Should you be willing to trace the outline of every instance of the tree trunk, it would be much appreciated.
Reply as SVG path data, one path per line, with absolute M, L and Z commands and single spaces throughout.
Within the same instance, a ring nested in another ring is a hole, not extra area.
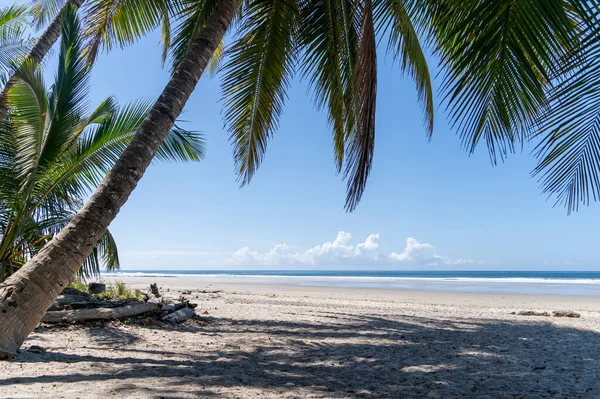
M 151 303 L 137 303 L 115 308 L 107 308 L 85 309 L 61 311 L 48 311 L 43 317 L 42 321 L 46 323 L 70 323 L 93 320 L 115 320 L 147 313 L 159 309 L 159 304 Z
M 188 52 L 136 133 L 132 141 L 91 198 L 63 230 L 58 233 L 38 254 L 0 285 L 0 357 L 9 358 L 15 354 L 25 339 L 42 319 L 45 313 L 82 264 L 134 189 L 190 96 L 216 48 L 229 27 L 236 13 L 241 6 L 243 0 L 219 0 L 203 28 L 192 42 Z
M 81 6 L 84 0 L 70 0 L 61 9 L 55 18 L 51 22 L 43 33 L 37 40 L 26 56 L 26 58 L 31 59 L 37 63 L 40 63 L 61 35 L 61 20 L 62 12 L 69 3 L 77 9 Z M 8 91 L 13 83 L 12 77 L 11 77 L 0 93 L 0 117 L 3 117 L 6 110 L 4 100 Z

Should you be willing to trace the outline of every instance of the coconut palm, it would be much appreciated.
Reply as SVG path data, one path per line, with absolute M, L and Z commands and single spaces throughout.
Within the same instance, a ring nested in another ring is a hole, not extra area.
M 419 39 L 424 37 L 442 60 L 445 79 L 444 88 L 452 117 L 469 149 L 473 150 L 483 138 L 493 156 L 502 156 L 525 138 L 526 128 L 544 111 L 551 82 L 561 71 L 561 65 L 577 53 L 584 7 L 597 6 L 594 1 L 534 0 L 411 0 L 404 2 L 400 0 L 249 0 L 242 5 L 242 0 L 180 0 L 168 4 L 167 13 L 175 20 L 173 40 L 169 28 L 162 37 L 172 50 L 174 63 L 172 76 L 128 147 L 92 197 L 62 231 L 0 287 L 0 348 L 7 357 L 15 352 L 69 279 L 92 250 L 133 190 L 168 133 L 235 17 L 239 16 L 239 31 L 230 49 L 223 82 L 226 98 L 226 119 L 231 133 L 238 174 L 243 184 L 249 182 L 263 157 L 268 139 L 274 132 L 283 107 L 288 83 L 295 72 L 299 72 L 310 81 L 318 107 L 326 108 L 333 131 L 336 165 L 348 183 L 346 206 L 351 211 L 361 198 L 371 169 L 375 135 L 377 43 L 389 38 L 388 48 L 398 60 L 402 71 L 414 78 L 425 110 L 427 131 L 431 132 L 433 125 L 433 106 L 429 74 Z M 127 44 L 165 19 L 165 2 L 157 0 L 102 1 L 89 4 L 86 30 L 92 59 L 100 48 Z
M 151 103 L 147 101 L 132 103 L 120 108 L 113 97 L 109 97 L 89 113 L 86 99 L 90 69 L 83 56 L 76 22 L 72 20 L 63 26 L 65 37 L 62 43 L 57 77 L 50 91 L 46 92 L 41 69 L 33 60 L 26 60 L 16 71 L 6 101 L 9 111 L 8 116 L 0 126 L 0 281 L 17 270 L 66 225 L 83 203 L 84 198 L 97 186 L 128 144 L 150 108 Z M 197 134 L 174 127 L 158 151 L 158 159 L 173 161 L 200 160 L 203 152 L 203 142 Z M 120 266 L 115 241 L 108 230 L 101 237 L 91 253 L 84 262 L 81 271 L 84 275 L 97 273 L 102 265 L 112 271 Z
M 35 42 L 31 45 L 24 58 L 35 62 L 40 63 L 58 39 L 60 35 L 60 23 L 62 12 L 65 6 L 64 4 L 59 7 L 58 3 L 40 1 L 33 1 L 32 11 L 38 23 L 38 27 L 42 26 L 46 26 L 46 28 Z M 9 73 L 9 77 L 0 92 L 0 117 L 6 112 L 5 100 L 6 94 L 12 83 Z M 77 8 L 81 6 L 83 0 L 69 0 L 69 6 Z M 23 17 L 27 8 L 22 6 L 20 7 L 12 7 L 12 9 L 19 12 L 19 17 Z M 10 54 L 5 60 L 14 60 L 16 54 Z M 2 63 L 2 55 L 0 52 L 0 63 Z M 3 17 L 0 13 L 0 25 Z M 0 42 L 0 49 L 4 47 Z

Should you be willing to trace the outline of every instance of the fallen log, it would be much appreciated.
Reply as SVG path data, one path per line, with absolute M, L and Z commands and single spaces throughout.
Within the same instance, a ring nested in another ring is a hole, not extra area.
M 63 308 L 68 307 L 75 303 L 100 303 L 101 301 L 94 297 L 90 295 L 84 296 L 75 295 L 71 295 L 67 294 L 67 295 L 59 295 L 55 301 L 56 306 L 59 310 L 63 310 Z
M 68 323 L 91 320 L 114 320 L 134 316 L 155 310 L 159 308 L 159 304 L 149 303 L 139 303 L 113 308 L 79 309 L 78 310 L 56 311 L 48 311 L 41 321 L 47 323 Z
M 518 315 L 523 316 L 539 316 L 548 317 L 551 315 L 547 312 L 539 312 L 530 310 L 528 311 L 520 311 L 516 314 Z
M 555 311 L 552 313 L 554 317 L 559 317 L 576 318 L 580 318 L 581 316 L 580 314 L 572 311 Z
M 64 288 L 61 294 L 62 295 L 67 295 L 86 296 L 90 296 L 90 294 L 86 292 L 80 291 L 76 289 L 68 287 Z

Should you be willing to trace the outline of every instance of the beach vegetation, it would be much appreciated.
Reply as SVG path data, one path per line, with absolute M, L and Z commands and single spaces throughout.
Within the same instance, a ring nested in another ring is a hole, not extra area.
M 142 300 L 144 296 L 143 292 L 138 289 L 132 289 L 128 285 L 122 281 L 118 280 L 107 284 L 106 291 L 98 294 L 91 294 L 96 297 L 110 300 L 119 299 L 135 299 Z M 69 283 L 68 287 L 88 294 L 88 283 L 82 278 L 79 277 L 74 279 Z M 104 280 L 100 279 L 96 283 L 105 284 Z
M 98 297 L 108 299 L 134 299 L 143 300 L 143 292 L 138 289 L 133 289 L 129 287 L 123 282 L 118 280 L 112 283 L 109 283 L 105 292 L 97 295 Z
M 68 288 L 72 288 L 82 292 L 87 293 L 88 291 L 88 285 L 82 278 L 78 277 L 76 277 L 69 283 Z

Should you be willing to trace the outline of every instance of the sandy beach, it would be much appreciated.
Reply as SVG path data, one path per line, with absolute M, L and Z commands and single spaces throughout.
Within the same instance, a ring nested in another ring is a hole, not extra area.
M 600 297 L 478 294 L 306 287 L 284 284 L 264 284 L 256 280 L 246 283 L 225 278 L 202 279 L 178 278 L 123 278 L 132 287 L 147 288 L 150 282 L 157 282 L 165 295 L 175 297 L 182 294 L 199 305 L 196 312 L 201 318 L 172 326 L 140 326 L 117 322 L 104 325 L 70 326 L 38 328 L 24 344 L 24 349 L 34 344 L 44 347 L 47 353 L 39 354 L 22 351 L 14 361 L 0 363 L 0 398 L 98 398 L 102 397 L 161 398 L 215 397 L 222 398 L 600 398 Z M 528 317 L 511 314 L 521 310 L 553 311 L 569 310 L 579 312 L 582 318 Z

